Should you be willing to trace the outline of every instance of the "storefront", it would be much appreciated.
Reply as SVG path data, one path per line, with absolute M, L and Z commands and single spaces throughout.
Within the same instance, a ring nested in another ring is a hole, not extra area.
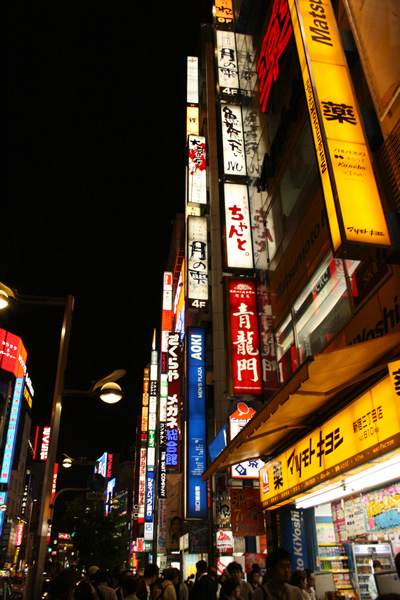
M 205 474 L 205 478 L 244 459 L 263 458 L 266 464 L 260 471 L 260 499 L 264 509 L 279 514 L 280 528 L 279 543 L 291 546 L 295 568 L 309 568 L 330 575 L 337 591 L 352 595 L 355 591 L 362 600 L 369 600 L 368 584 L 372 570 L 372 558 L 379 558 L 383 570 L 393 569 L 393 557 L 400 549 L 400 363 L 399 354 L 400 333 L 395 333 L 384 337 L 316 356 L 297 371 L 287 383 L 214 461 Z

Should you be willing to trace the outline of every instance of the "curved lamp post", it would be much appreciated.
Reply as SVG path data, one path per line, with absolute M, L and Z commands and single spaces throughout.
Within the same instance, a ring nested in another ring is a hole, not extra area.
M 20 302 L 26 304 L 44 305 L 64 307 L 64 313 L 60 341 L 53 399 L 51 421 L 51 430 L 43 484 L 43 497 L 39 517 L 39 528 L 37 554 L 36 562 L 33 569 L 32 586 L 33 596 L 28 592 L 27 599 L 33 597 L 34 600 L 41 600 L 42 579 L 45 563 L 49 516 L 54 468 L 56 460 L 63 397 L 76 395 L 85 396 L 94 396 L 100 387 L 100 397 L 106 402 L 118 402 L 123 396 L 121 389 L 117 384 L 110 390 L 109 386 L 125 374 L 126 370 L 117 370 L 106 377 L 94 383 L 89 391 L 85 392 L 70 390 L 64 390 L 64 384 L 74 304 L 74 297 L 69 295 L 64 298 L 56 298 L 19 295 L 16 291 L 0 282 L 0 309 L 7 307 L 10 302 Z

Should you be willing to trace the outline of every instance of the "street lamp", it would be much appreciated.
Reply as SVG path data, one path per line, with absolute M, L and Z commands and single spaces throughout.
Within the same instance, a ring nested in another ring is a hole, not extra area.
M 74 304 L 74 297 L 69 295 L 64 299 L 56 298 L 29 296 L 22 296 L 4 284 L 0 282 L 0 309 L 8 306 L 10 301 L 28 304 L 56 306 L 64 306 L 64 313 L 60 341 L 53 399 L 51 421 L 51 430 L 44 475 L 43 496 L 39 517 L 39 528 L 37 557 L 33 571 L 32 584 L 34 600 L 40 600 L 42 584 L 42 579 L 45 563 L 49 515 L 51 500 L 53 476 L 56 459 L 62 407 L 62 400 L 64 395 L 86 395 L 93 396 L 93 392 L 100 387 L 100 396 L 108 393 L 110 388 L 103 389 L 107 384 L 111 383 L 125 375 L 126 371 L 122 370 L 115 371 L 108 376 L 94 383 L 88 392 L 64 391 L 64 385 Z M 120 395 L 117 401 L 122 398 L 121 390 L 118 385 Z

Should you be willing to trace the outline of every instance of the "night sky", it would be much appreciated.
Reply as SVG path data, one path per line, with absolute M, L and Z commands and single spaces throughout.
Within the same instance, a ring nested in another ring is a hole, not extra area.
M 140 410 L 143 369 L 149 361 L 153 329 L 160 326 L 162 273 L 166 266 L 174 214 L 184 210 L 184 189 L 186 56 L 196 54 L 200 22 L 211 22 L 211 1 L 140 3 L 136 2 L 55 0 L 16 3 L 1 15 L 2 33 L 1 190 L 0 211 L 1 233 L 0 281 L 26 295 L 61 297 L 71 294 L 76 298 L 65 388 L 88 390 L 92 382 L 122 367 L 128 374 L 119 381 L 127 397 L 118 405 L 110 406 L 95 400 L 64 399 L 59 452 L 96 459 L 105 450 L 124 450 L 134 443 L 136 416 Z M 28 351 L 27 367 L 34 386 L 34 420 L 49 425 L 62 315 L 62 309 L 21 306 L 11 312 L 0 314 L 0 326 L 21 336 Z

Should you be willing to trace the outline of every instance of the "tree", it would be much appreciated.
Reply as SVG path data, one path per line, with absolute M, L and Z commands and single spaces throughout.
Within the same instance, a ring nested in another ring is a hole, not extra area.
M 68 503 L 63 521 L 68 530 L 72 532 L 74 547 L 78 557 L 78 564 L 80 568 L 96 565 L 103 569 L 114 571 L 119 571 L 123 565 L 127 555 L 127 545 L 126 522 L 122 524 L 118 516 L 118 511 L 111 511 L 106 517 L 103 503 L 86 500 L 82 497 L 77 497 Z

